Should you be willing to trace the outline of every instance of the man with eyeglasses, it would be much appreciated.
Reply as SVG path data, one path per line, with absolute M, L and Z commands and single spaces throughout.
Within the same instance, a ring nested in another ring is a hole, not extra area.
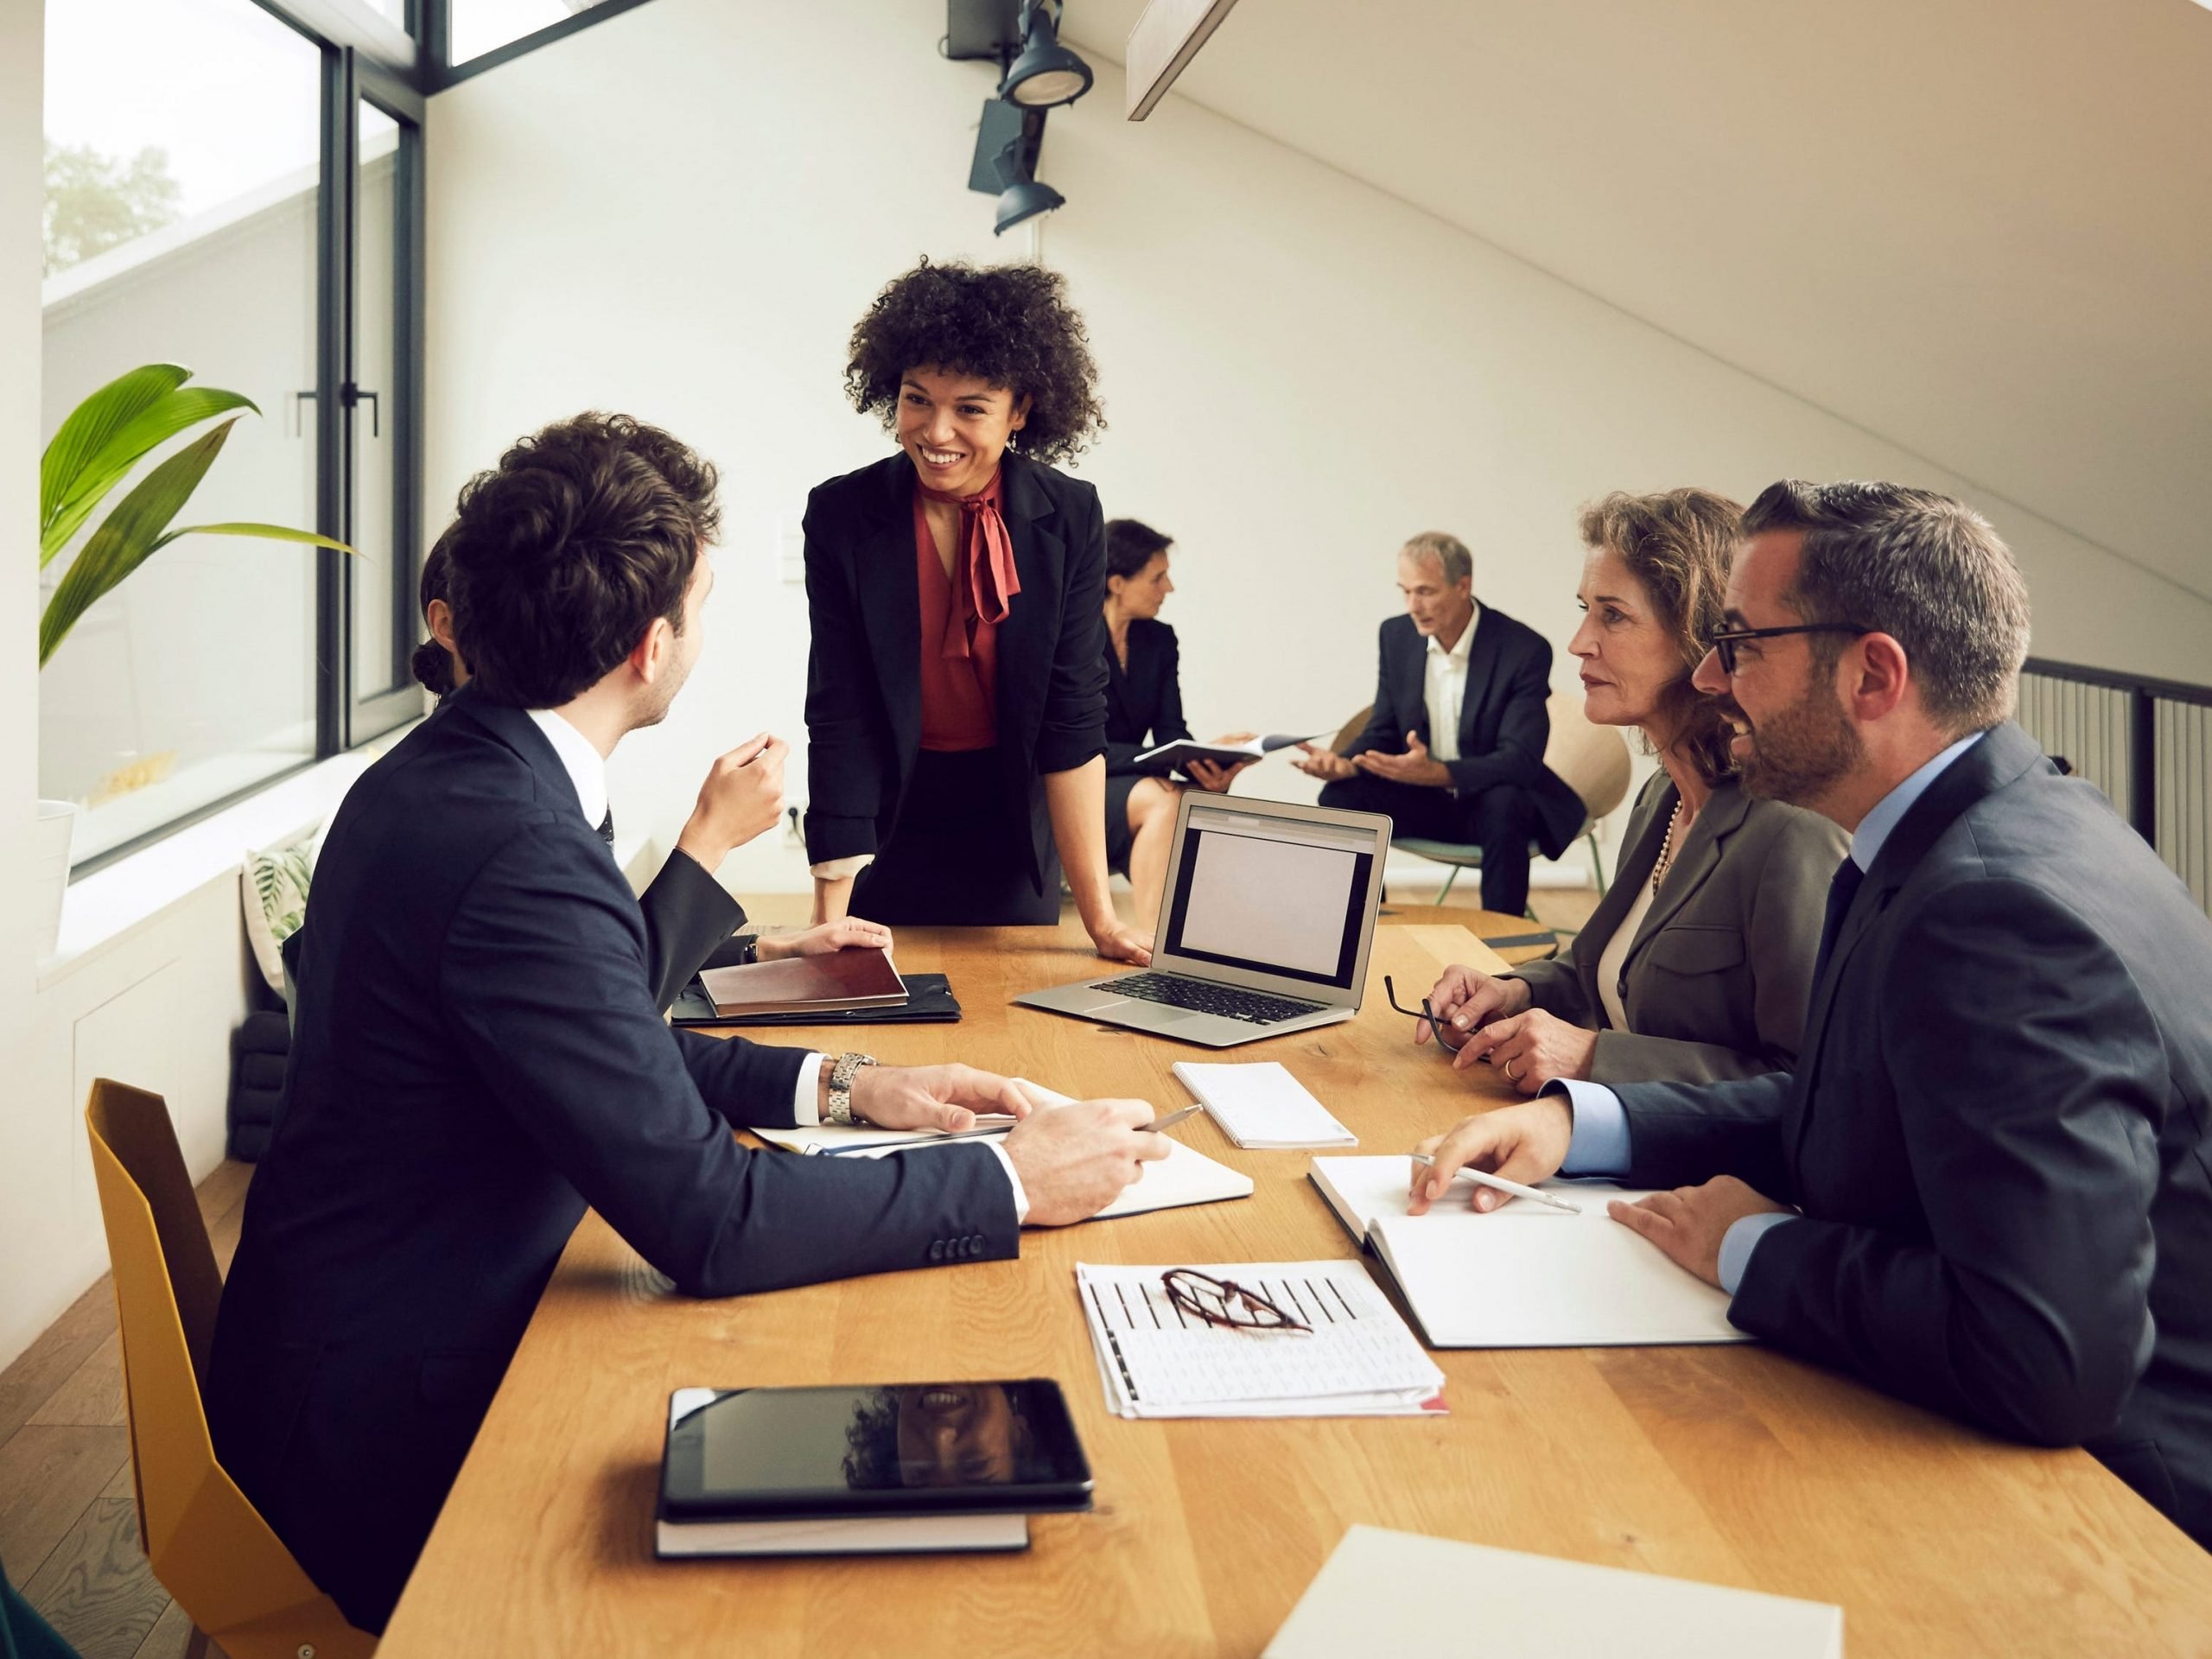
M 1556 1084 L 1538 1100 L 1471 1118 L 1422 1147 L 1435 1160 L 1412 1173 L 1418 1213 L 1467 1165 L 1528 1182 L 1564 1171 L 1669 1190 L 1611 1213 L 1732 1298 L 1732 1320 L 1774 1345 L 2013 1440 L 2086 1447 L 2202 1544 L 2212 1544 L 2212 920 L 2097 791 L 2061 774 L 2011 718 L 2028 635 L 2027 594 L 2009 551 L 1980 515 L 1945 497 L 1888 485 L 1783 482 L 1752 504 L 1728 589 L 1727 626 L 1695 676 L 1738 726 L 1732 749 L 1749 791 L 1821 810 L 1853 835 L 1830 893 L 1805 1036 L 1796 1073 L 1705 1085 Z M 1474 1205 L 1493 1209 L 1503 1195 L 1478 1187 Z

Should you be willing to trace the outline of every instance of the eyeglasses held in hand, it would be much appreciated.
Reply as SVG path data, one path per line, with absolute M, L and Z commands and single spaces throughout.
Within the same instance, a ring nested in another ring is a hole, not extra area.
M 1722 672 L 1732 677 L 1736 671 L 1737 647 L 1739 642 L 1802 634 L 1834 632 L 1859 637 L 1878 631 L 1859 624 L 1837 622 L 1809 624 L 1764 628 L 1742 628 L 1724 630 L 1709 636 L 1707 645 L 1717 653 Z
M 1418 1010 L 1404 1007 L 1396 1000 L 1392 977 L 1386 974 L 1383 980 L 1388 1004 L 1395 1011 L 1427 1024 L 1439 1044 L 1448 1052 L 1456 1053 L 1467 1039 L 1467 1034 L 1457 1032 L 1442 1022 L 1427 998 L 1422 998 Z
M 1311 1334 L 1310 1325 L 1288 1313 L 1268 1298 L 1232 1281 L 1218 1279 L 1194 1269 L 1177 1268 L 1164 1271 L 1161 1280 L 1172 1304 L 1180 1311 L 1207 1324 L 1228 1328 L 1261 1332 L 1277 1331 Z

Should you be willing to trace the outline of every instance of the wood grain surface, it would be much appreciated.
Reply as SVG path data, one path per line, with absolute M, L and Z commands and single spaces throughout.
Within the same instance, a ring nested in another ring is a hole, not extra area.
M 593 1215 L 573 1237 L 379 1649 L 384 1658 L 571 1653 L 959 1656 L 1257 1654 L 1349 1525 L 1363 1522 L 1841 1604 L 1854 1656 L 2212 1655 L 2212 1560 L 2083 1452 L 2009 1446 L 1760 1347 L 1440 1353 L 1450 1414 L 1415 1420 L 1123 1422 L 1107 1413 L 1072 1282 L 1073 1265 L 1349 1257 L 1355 1249 L 1305 1177 L 1307 1154 L 1240 1152 L 1201 1118 L 1177 1133 L 1255 1179 L 1253 1198 L 1025 1235 L 1021 1260 L 928 1269 L 715 1303 L 683 1300 Z M 656 1563 L 652 1514 L 668 1393 L 679 1386 L 899 1382 L 1035 1376 L 1062 1382 L 1096 1469 L 1096 1511 L 1035 1518 L 1030 1551 L 1008 1556 Z M 877 1027 L 866 1042 L 887 1062 L 961 1058 L 1082 1095 L 1137 1095 L 1167 1108 L 1186 1100 L 1167 1068 L 1198 1050 L 1005 1005 L 1010 995 L 1103 969 L 1070 928 L 901 933 L 901 967 L 949 974 L 968 1014 L 959 1027 Z M 1356 1020 L 1210 1057 L 1281 1060 L 1351 1128 L 1366 1153 L 1396 1152 L 1507 1094 L 1496 1080 L 1457 1077 L 1382 1005 L 1381 975 L 1426 990 L 1442 961 L 1485 962 L 1473 936 L 1442 923 L 1379 931 L 1365 1008 Z

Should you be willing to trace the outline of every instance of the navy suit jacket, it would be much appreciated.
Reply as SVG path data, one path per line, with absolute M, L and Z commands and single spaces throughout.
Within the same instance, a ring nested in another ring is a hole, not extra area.
M 810 863 L 877 852 L 890 836 L 920 747 L 920 598 L 913 517 L 914 468 L 904 452 L 816 487 L 805 511 L 805 573 L 810 627 L 807 703 L 809 801 L 804 833 Z M 1103 515 L 1094 486 L 1010 451 L 1001 461 L 1001 504 L 1020 587 L 996 633 L 997 750 L 1010 804 L 1028 819 L 1033 883 L 1041 890 L 1050 825 L 1028 806 L 1035 778 L 1079 767 L 1105 750 L 1104 537 Z
M 944 1261 L 1018 1255 L 1013 1197 L 995 1155 L 973 1147 L 887 1160 L 814 1160 L 741 1149 L 732 1124 L 788 1125 L 804 1052 L 671 1031 L 656 1012 L 646 933 L 638 906 L 550 746 L 524 713 L 486 702 L 465 688 L 365 774 L 346 798 L 320 861 L 302 951 L 288 1109 L 253 1181 L 215 1332 L 207 1401 L 218 1457 L 316 1582 L 363 1629 L 384 1624 L 569 1236 L 590 1205 L 682 1293 L 715 1297 Z
M 1863 881 L 1814 994 L 1796 1071 L 1729 1084 L 1619 1085 L 1630 1126 L 1632 1185 L 1669 1187 L 1730 1173 L 1805 1214 L 1766 1233 L 1752 1254 L 1731 1309 L 1733 1322 L 1786 1351 L 1855 1373 L 1879 1388 L 2017 1440 L 2086 1446 L 2201 1542 L 2212 1544 L 2212 921 L 2094 786 L 2060 775 L 2022 729 L 2007 721 L 1954 761 L 1900 821 Z
M 1537 840 L 1547 856 L 1556 857 L 1580 834 L 1586 815 L 1579 795 L 1542 762 L 1549 735 L 1548 701 L 1553 648 L 1536 631 L 1491 607 L 1481 607 L 1470 646 L 1458 738 L 1459 759 L 1446 763 L 1455 789 L 1465 794 L 1503 785 L 1529 791 L 1538 816 Z M 1368 727 L 1343 753 L 1405 753 L 1409 732 L 1434 749 L 1426 700 L 1427 643 L 1409 615 L 1401 614 L 1383 621 L 1380 630 L 1378 685 Z
M 739 955 L 723 949 L 747 919 L 745 911 L 711 874 L 681 849 L 674 849 L 638 900 L 647 935 L 649 984 L 652 985 L 655 1007 L 664 1013 L 702 967 L 741 959 Z

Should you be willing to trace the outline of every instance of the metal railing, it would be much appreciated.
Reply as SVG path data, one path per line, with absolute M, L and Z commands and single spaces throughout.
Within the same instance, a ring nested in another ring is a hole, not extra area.
M 2199 906 L 2212 911 L 2212 688 L 2031 657 L 2023 667 L 2018 720 L 2050 754 L 2065 759 L 2075 772 L 2101 788 L 2189 887 Z

